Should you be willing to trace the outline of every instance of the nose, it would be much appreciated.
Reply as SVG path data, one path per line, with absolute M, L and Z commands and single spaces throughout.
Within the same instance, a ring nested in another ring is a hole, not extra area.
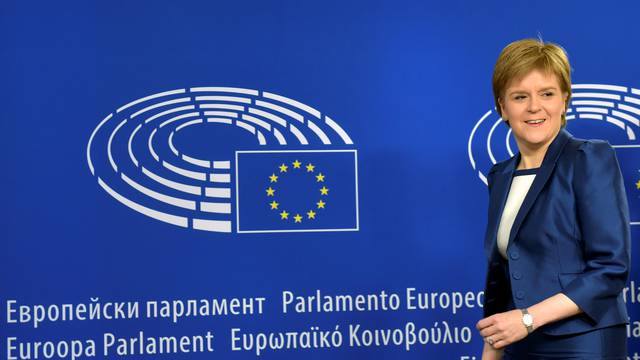
M 530 99 L 527 110 L 531 113 L 535 113 L 539 111 L 540 109 L 540 104 L 539 100 L 537 96 L 531 96 Z

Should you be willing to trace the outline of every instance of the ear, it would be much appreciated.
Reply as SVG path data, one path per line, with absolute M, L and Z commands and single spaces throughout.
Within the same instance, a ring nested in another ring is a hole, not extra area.
M 503 99 L 499 97 L 498 99 L 498 103 L 500 108 L 500 112 L 502 115 L 502 119 L 506 122 L 508 122 L 508 120 L 505 116 L 504 108 L 503 103 Z

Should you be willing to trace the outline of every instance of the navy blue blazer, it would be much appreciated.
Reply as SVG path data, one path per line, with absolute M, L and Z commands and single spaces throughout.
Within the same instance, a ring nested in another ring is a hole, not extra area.
M 564 293 L 582 309 L 583 313 L 545 326 L 539 330 L 551 335 L 573 334 L 629 322 L 621 292 L 628 279 L 630 260 L 630 238 L 629 211 L 621 173 L 613 148 L 605 141 L 576 139 L 562 128 L 549 147 L 533 183 L 520 208 L 511 230 L 507 249 L 508 273 L 504 271 L 504 258 L 498 253 L 496 239 L 497 231 L 514 172 L 520 160 L 520 154 L 493 166 L 487 177 L 490 197 L 488 220 L 484 246 L 489 262 L 485 292 L 484 317 L 505 311 L 510 296 L 516 308 L 526 308 L 558 293 Z

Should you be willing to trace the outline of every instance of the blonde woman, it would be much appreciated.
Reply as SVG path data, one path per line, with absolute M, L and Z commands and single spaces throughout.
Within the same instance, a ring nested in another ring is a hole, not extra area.
M 571 95 L 570 67 L 566 53 L 559 45 L 527 38 L 510 44 L 500 53 L 493 75 L 493 90 L 497 108 L 506 126 L 510 127 L 519 151 L 514 157 L 493 166 L 487 177 L 490 196 L 488 221 L 484 247 L 489 261 L 485 293 L 484 318 L 476 324 L 484 340 L 483 359 L 626 359 L 626 324 L 628 319 L 621 293 L 628 279 L 630 259 L 630 236 L 628 207 L 621 174 L 614 150 L 605 141 L 576 139 L 565 130 L 567 110 Z

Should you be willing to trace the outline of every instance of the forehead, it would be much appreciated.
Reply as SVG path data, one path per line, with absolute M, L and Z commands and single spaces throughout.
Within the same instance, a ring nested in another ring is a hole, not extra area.
M 506 88 L 507 92 L 530 89 L 555 88 L 560 88 L 559 80 L 556 74 L 552 72 L 538 69 L 534 69 L 524 74 L 516 77 L 515 77 L 508 82 Z

